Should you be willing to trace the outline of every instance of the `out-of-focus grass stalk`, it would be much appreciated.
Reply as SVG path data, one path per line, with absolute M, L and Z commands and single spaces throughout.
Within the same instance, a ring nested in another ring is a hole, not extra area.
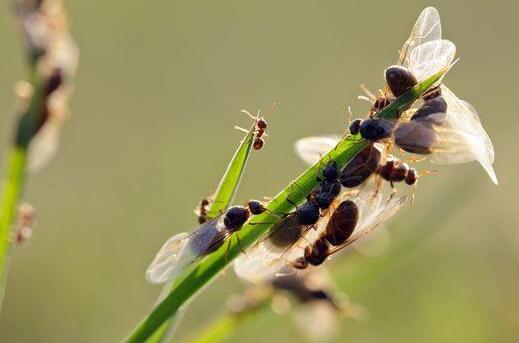
M 5 285 L 7 276 L 8 260 L 10 245 L 10 238 L 11 228 L 17 211 L 17 207 L 23 191 L 28 155 L 28 147 L 36 129 L 42 111 L 44 98 L 43 99 L 41 87 L 36 87 L 26 112 L 21 115 L 16 130 L 16 139 L 10 149 L 8 163 L 3 183 L 3 192 L 0 207 L 0 312 L 3 303 L 3 299 L 5 292 Z M 42 84 L 35 73 L 31 73 L 33 84 L 38 85 Z M 34 64 L 30 63 L 30 72 L 34 71 Z
M 208 211 L 206 216 L 208 220 L 215 218 L 226 210 L 230 205 L 235 196 L 246 167 L 253 145 L 255 129 L 255 122 L 241 142 L 231 160 L 222 178 L 216 191 L 213 195 L 213 200 Z M 160 326 L 148 340 L 149 343 L 157 343 L 167 341 L 173 334 L 183 315 L 183 310 L 179 308 L 179 311 Z M 162 301 L 167 295 L 171 288 L 171 284 L 167 283 L 164 287 L 159 297 L 158 302 Z
M 128 342 L 144 342 L 170 317 L 176 313 L 180 307 L 188 301 L 201 289 L 206 285 L 234 259 L 241 251 L 240 247 L 247 248 L 255 242 L 272 227 L 279 218 L 271 213 L 287 213 L 294 209 L 293 203 L 300 203 L 304 201 L 307 194 L 318 185 L 317 177 L 323 165 L 332 160 L 341 168 L 346 164 L 369 143 L 357 135 L 350 135 L 341 139 L 337 145 L 319 161 L 308 169 L 273 198 L 269 203 L 267 207 L 269 211 L 254 217 L 237 233 L 241 244 L 236 239 L 232 240 L 230 245 L 225 244 L 215 252 L 203 259 L 176 279 L 168 296 L 152 310 L 149 316 L 142 321 L 128 339 Z M 399 112 L 421 96 L 437 82 L 441 79 L 448 69 L 445 69 L 423 81 L 399 97 L 379 113 L 380 118 L 395 118 Z M 287 201 L 288 197 L 292 201 Z
M 3 298 L 5 285 L 5 280 L 7 272 L 7 263 L 9 247 L 10 229 L 15 216 L 18 204 L 23 188 L 27 155 L 27 148 L 14 145 L 10 152 L 7 170 L 5 179 L 3 183 L 3 192 L 1 200 L 0 215 L 0 309 L 3 302 Z
M 66 105 L 69 93 L 67 89 L 66 81 L 74 74 L 78 55 L 77 48 L 69 33 L 65 10 L 59 0 L 16 0 L 14 6 L 25 41 L 29 83 L 25 82 L 18 84 L 16 94 L 20 103 L 16 110 L 17 120 L 3 184 L 2 196 L 0 206 L 0 311 L 3 301 L 7 273 L 11 231 L 21 196 L 23 191 L 26 171 L 29 158 L 30 144 L 46 125 L 54 125 L 55 130 L 66 115 Z M 48 161 L 52 154 L 45 157 L 39 156 L 41 161 Z M 48 141 L 42 140 L 39 145 L 49 147 Z M 57 129 L 52 133 L 58 134 Z

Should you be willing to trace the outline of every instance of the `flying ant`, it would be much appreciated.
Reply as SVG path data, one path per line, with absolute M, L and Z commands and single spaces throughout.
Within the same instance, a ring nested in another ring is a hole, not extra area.
M 267 210 L 260 202 L 253 200 L 248 202 L 247 207 L 239 206 L 231 207 L 219 216 L 204 223 L 191 233 L 180 233 L 173 236 L 163 245 L 146 271 L 146 278 L 152 283 L 161 283 L 169 281 L 173 279 L 182 271 L 198 259 L 208 255 L 219 249 L 228 240 L 230 248 L 231 238 L 233 234 L 241 229 L 250 216 L 262 213 Z M 240 245 L 239 237 L 238 244 Z
M 380 147 L 376 144 L 371 143 L 359 153 L 344 167 L 339 176 L 339 181 L 343 187 L 350 188 L 357 187 L 366 181 L 378 168 L 382 157 L 382 153 Z
M 377 198 L 372 198 L 368 203 L 360 202 L 364 204 L 362 210 L 356 202 L 359 200 L 344 200 L 338 207 L 338 211 L 335 211 L 328 223 L 326 228 L 312 244 L 305 247 L 303 255 L 297 258 L 291 262 L 291 266 L 297 269 L 306 269 L 309 265 L 314 266 L 318 266 L 324 263 L 327 258 L 348 246 L 370 232 L 384 222 L 396 212 L 405 202 L 406 198 L 405 196 L 397 198 L 392 197 L 386 201 L 381 201 L 381 195 L 377 195 Z M 361 218 L 362 211 L 368 210 L 367 205 L 371 211 L 371 214 Z

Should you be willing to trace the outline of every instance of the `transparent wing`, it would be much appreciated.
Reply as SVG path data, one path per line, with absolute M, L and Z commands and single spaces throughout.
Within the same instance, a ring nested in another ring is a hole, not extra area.
M 438 40 L 430 41 L 422 44 L 413 49 L 409 57 L 404 65 L 407 66 L 417 79 L 419 82 L 424 80 L 443 69 L 449 67 L 455 59 L 456 47 L 451 41 L 438 39 Z
M 173 279 L 177 275 L 189 264 L 189 262 L 195 260 L 193 255 L 188 256 L 185 249 L 188 242 L 189 235 L 184 232 L 173 236 L 165 242 L 147 269 L 145 274 L 148 282 L 156 284 L 159 283 L 163 283 Z
M 324 229 L 330 216 L 325 216 L 321 217 L 316 225 L 316 229 L 309 229 L 304 226 L 297 225 L 296 217 L 289 216 L 280 220 L 272 229 L 272 234 L 256 244 L 244 254 L 239 255 L 235 260 L 234 265 L 234 269 L 237 275 L 242 279 L 255 283 L 261 282 L 280 274 L 285 274 L 294 272 L 288 265 L 298 257 L 303 255 L 305 247 L 315 241 L 318 237 L 320 232 Z M 284 241 L 289 243 L 280 243 Z
M 409 56 L 415 48 L 427 42 L 441 39 L 441 25 L 439 13 L 434 7 L 427 7 L 422 11 L 415 24 L 411 32 L 410 36 L 404 44 L 400 52 L 399 61 L 400 64 L 404 65 L 409 62 Z
M 447 104 L 447 113 L 443 126 L 438 130 L 439 140 L 437 150 L 430 157 L 431 162 L 439 164 L 451 164 L 462 163 L 477 160 L 488 174 L 493 182 L 497 185 L 498 181 L 492 166 L 495 158 L 494 148 L 490 139 L 483 127 L 476 111 L 473 106 L 465 101 L 461 100 L 449 90 L 446 86 L 442 85 L 442 94 Z
M 204 224 L 190 234 L 186 233 L 180 233 L 173 236 L 165 242 L 149 266 L 146 271 L 146 278 L 149 283 L 164 283 L 172 280 L 187 267 L 204 254 L 222 231 L 222 227 L 221 220 L 215 219 Z
M 329 136 L 315 136 L 302 138 L 296 141 L 294 145 L 295 151 L 298 156 L 305 162 L 309 164 L 313 164 L 320 160 L 320 158 L 333 148 L 334 148 L 339 141 L 340 137 L 336 135 L 331 135 Z
M 371 192 L 362 192 L 355 201 L 359 208 L 359 212 L 360 216 L 358 224 L 350 238 L 342 245 L 329 252 L 332 254 L 343 249 L 353 243 L 364 237 L 391 218 L 405 203 L 408 197 L 404 196 L 395 196 L 388 199 L 387 196 L 380 193 L 373 198 Z
M 380 225 L 377 230 L 373 231 L 370 235 L 369 239 L 363 240 L 359 240 L 353 243 L 352 244 L 352 248 L 364 255 L 372 257 L 380 256 L 386 251 L 389 246 L 391 241 L 391 237 L 390 233 L 388 229 L 385 225 Z

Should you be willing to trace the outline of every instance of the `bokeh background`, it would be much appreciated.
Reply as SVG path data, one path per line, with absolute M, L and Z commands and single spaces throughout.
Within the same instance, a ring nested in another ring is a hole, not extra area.
M 238 110 L 267 110 L 273 101 L 277 102 L 275 113 L 268 118 L 270 135 L 266 149 L 252 156 L 237 202 L 274 194 L 305 168 L 293 153 L 293 141 L 303 136 L 343 132 L 347 105 L 360 115 L 366 112 L 366 103 L 356 100 L 361 82 L 375 89 L 383 85 L 382 70 L 396 60 L 396 54 L 421 10 L 429 4 L 438 7 L 442 17 L 444 36 L 456 43 L 461 60 L 447 77 L 448 86 L 479 109 L 482 122 L 494 143 L 497 157 L 495 167 L 501 185 L 495 188 L 478 164 L 440 167 L 441 173 L 421 180 L 414 205 L 405 208 L 391 225 L 391 246 L 382 257 L 370 258 L 354 254 L 333 264 L 332 273 L 341 290 L 370 312 L 365 321 L 343 320 L 340 341 L 371 342 L 509 342 L 519 340 L 519 237 L 517 195 L 517 133 L 519 121 L 516 108 L 519 49 L 517 45 L 517 1 L 326 1 L 214 1 L 71 1 L 67 4 L 73 24 L 73 32 L 82 52 L 72 104 L 73 116 L 64 129 L 60 154 L 46 170 L 30 177 L 24 198 L 38 209 L 38 224 L 31 242 L 13 250 L 5 307 L 0 320 L 0 342 L 112 342 L 121 340 L 150 309 L 161 289 L 144 282 L 144 270 L 165 238 L 196 226 L 192 210 L 200 199 L 214 190 L 242 134 L 232 128 L 250 123 Z M 1 167 L 5 167 L 5 158 L 13 124 L 12 84 L 25 75 L 21 38 L 8 5 L 4 2 L 0 7 L 0 117 Z M 229 271 L 201 294 L 189 309 L 178 333 L 185 338 L 222 311 L 226 298 L 244 287 Z M 305 341 L 289 315 L 278 317 L 269 313 L 243 325 L 231 338 L 231 342 Z

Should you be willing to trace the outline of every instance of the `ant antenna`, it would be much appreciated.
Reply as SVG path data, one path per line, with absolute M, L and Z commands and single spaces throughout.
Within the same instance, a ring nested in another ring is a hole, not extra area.
M 365 84 L 361 84 L 360 86 L 361 90 L 365 93 L 370 101 L 375 101 L 377 98 L 369 89 Z
M 353 120 L 353 114 L 351 110 L 351 106 L 348 106 L 347 111 L 348 126 L 352 124 L 351 123 Z
M 276 106 L 276 102 L 273 102 L 270 108 L 268 114 L 267 112 L 267 116 L 268 116 L 272 115 L 274 111 Z
M 361 95 L 360 94 L 357 98 L 357 99 L 366 101 L 370 103 L 373 101 L 368 97 Z
M 245 114 L 249 116 L 249 117 L 255 121 L 257 121 L 259 118 L 259 114 L 260 112 L 258 111 L 256 116 L 254 116 L 249 112 L 246 110 L 242 109 L 240 112 Z

